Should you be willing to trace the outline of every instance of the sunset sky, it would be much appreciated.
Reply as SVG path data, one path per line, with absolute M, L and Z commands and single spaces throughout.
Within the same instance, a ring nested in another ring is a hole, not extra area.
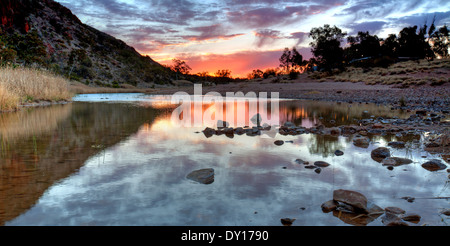
M 383 38 L 392 33 L 397 34 L 403 27 L 417 25 L 421 27 L 426 21 L 429 25 L 436 14 L 436 26 L 450 25 L 450 0 L 427 0 L 423 1 L 409 0 L 318 0 L 314 1 L 304 0 L 293 1 L 267 0 L 227 0 L 223 1 L 201 0 L 57 0 L 67 7 L 85 23 L 124 41 L 142 54 L 146 55 L 163 64 L 170 64 L 173 58 L 184 60 L 192 69 L 191 73 L 207 71 L 213 73 L 219 69 L 231 69 L 233 77 L 245 76 L 254 69 L 264 69 L 278 66 L 282 50 L 286 47 L 291 48 L 295 46 L 306 59 L 311 58 L 308 34 L 312 27 L 319 27 L 325 24 L 335 25 L 352 35 L 360 31 L 368 31 Z

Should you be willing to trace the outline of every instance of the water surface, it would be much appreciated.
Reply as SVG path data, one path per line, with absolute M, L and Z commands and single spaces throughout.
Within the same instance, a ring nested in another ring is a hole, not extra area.
M 401 139 L 407 142 L 407 149 L 391 149 L 392 156 L 411 158 L 414 163 L 389 170 L 370 158 L 370 150 L 380 146 L 387 146 L 387 142 L 398 139 L 394 136 L 371 135 L 372 142 L 367 149 L 352 145 L 351 137 L 308 134 L 293 136 L 283 136 L 275 132 L 258 136 L 236 135 L 232 138 L 222 135 L 208 138 L 200 132 L 204 127 L 177 127 L 169 119 L 175 107 L 166 96 L 150 96 L 142 94 L 98 94 L 77 96 L 73 103 L 41 108 L 30 108 L 19 112 L 0 115 L 1 152 L 0 158 L 0 223 L 6 225 L 155 225 L 181 226 L 185 225 L 252 226 L 281 225 L 280 218 L 297 218 L 293 225 L 340 226 L 355 224 L 352 220 L 340 218 L 332 213 L 323 213 L 319 205 L 331 199 L 334 189 L 348 189 L 358 191 L 380 207 L 396 206 L 423 217 L 418 225 L 447 225 L 450 221 L 438 211 L 449 207 L 448 199 L 428 199 L 449 196 L 447 171 L 429 172 L 420 166 L 424 161 L 441 157 L 423 151 L 420 147 L 421 135 Z M 290 121 L 300 126 L 311 127 L 320 121 L 329 126 L 355 123 L 359 119 L 369 117 L 408 117 L 409 113 L 371 104 L 350 104 L 327 102 L 292 100 L 280 100 L 280 122 Z M 215 178 L 212 184 L 205 185 L 186 178 L 187 173 L 204 168 L 214 168 Z M 322 160 L 332 164 L 317 174 L 294 161 L 298 158 L 311 162 Z M 367 225 L 382 225 L 380 217 Z M 400 198 L 405 196 L 416 197 L 412 203 Z M 342 157 L 333 155 L 338 148 L 345 153 Z M 274 145 L 275 140 L 287 141 L 281 146 Z

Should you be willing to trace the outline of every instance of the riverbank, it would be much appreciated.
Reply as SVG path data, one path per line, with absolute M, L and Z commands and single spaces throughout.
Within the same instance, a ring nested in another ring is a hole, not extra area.
M 18 110 L 20 107 L 31 104 L 36 105 L 42 105 L 50 103 L 62 103 L 70 101 L 74 94 L 70 92 L 67 79 L 49 72 L 31 68 L 26 68 L 20 67 L 16 68 L 10 67 L 0 67 L 0 112 L 13 111 Z

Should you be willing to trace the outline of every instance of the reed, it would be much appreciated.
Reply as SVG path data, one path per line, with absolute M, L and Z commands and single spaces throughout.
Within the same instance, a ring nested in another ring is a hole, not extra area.
M 0 68 L 0 111 L 5 111 L 16 110 L 21 104 L 29 102 L 46 101 L 69 101 L 74 94 L 69 91 L 68 81 L 64 78 L 58 75 L 46 71 L 30 68 L 19 67 L 15 68 L 6 66 Z

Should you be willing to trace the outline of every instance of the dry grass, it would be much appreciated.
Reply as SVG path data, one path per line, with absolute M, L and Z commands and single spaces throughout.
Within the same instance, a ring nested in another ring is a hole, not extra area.
M 65 78 L 48 72 L 30 68 L 23 68 L 1 67 L 0 70 L 0 111 L 15 110 L 22 104 L 27 102 L 46 101 L 68 101 L 72 98 L 73 94 L 69 91 L 68 82 Z

